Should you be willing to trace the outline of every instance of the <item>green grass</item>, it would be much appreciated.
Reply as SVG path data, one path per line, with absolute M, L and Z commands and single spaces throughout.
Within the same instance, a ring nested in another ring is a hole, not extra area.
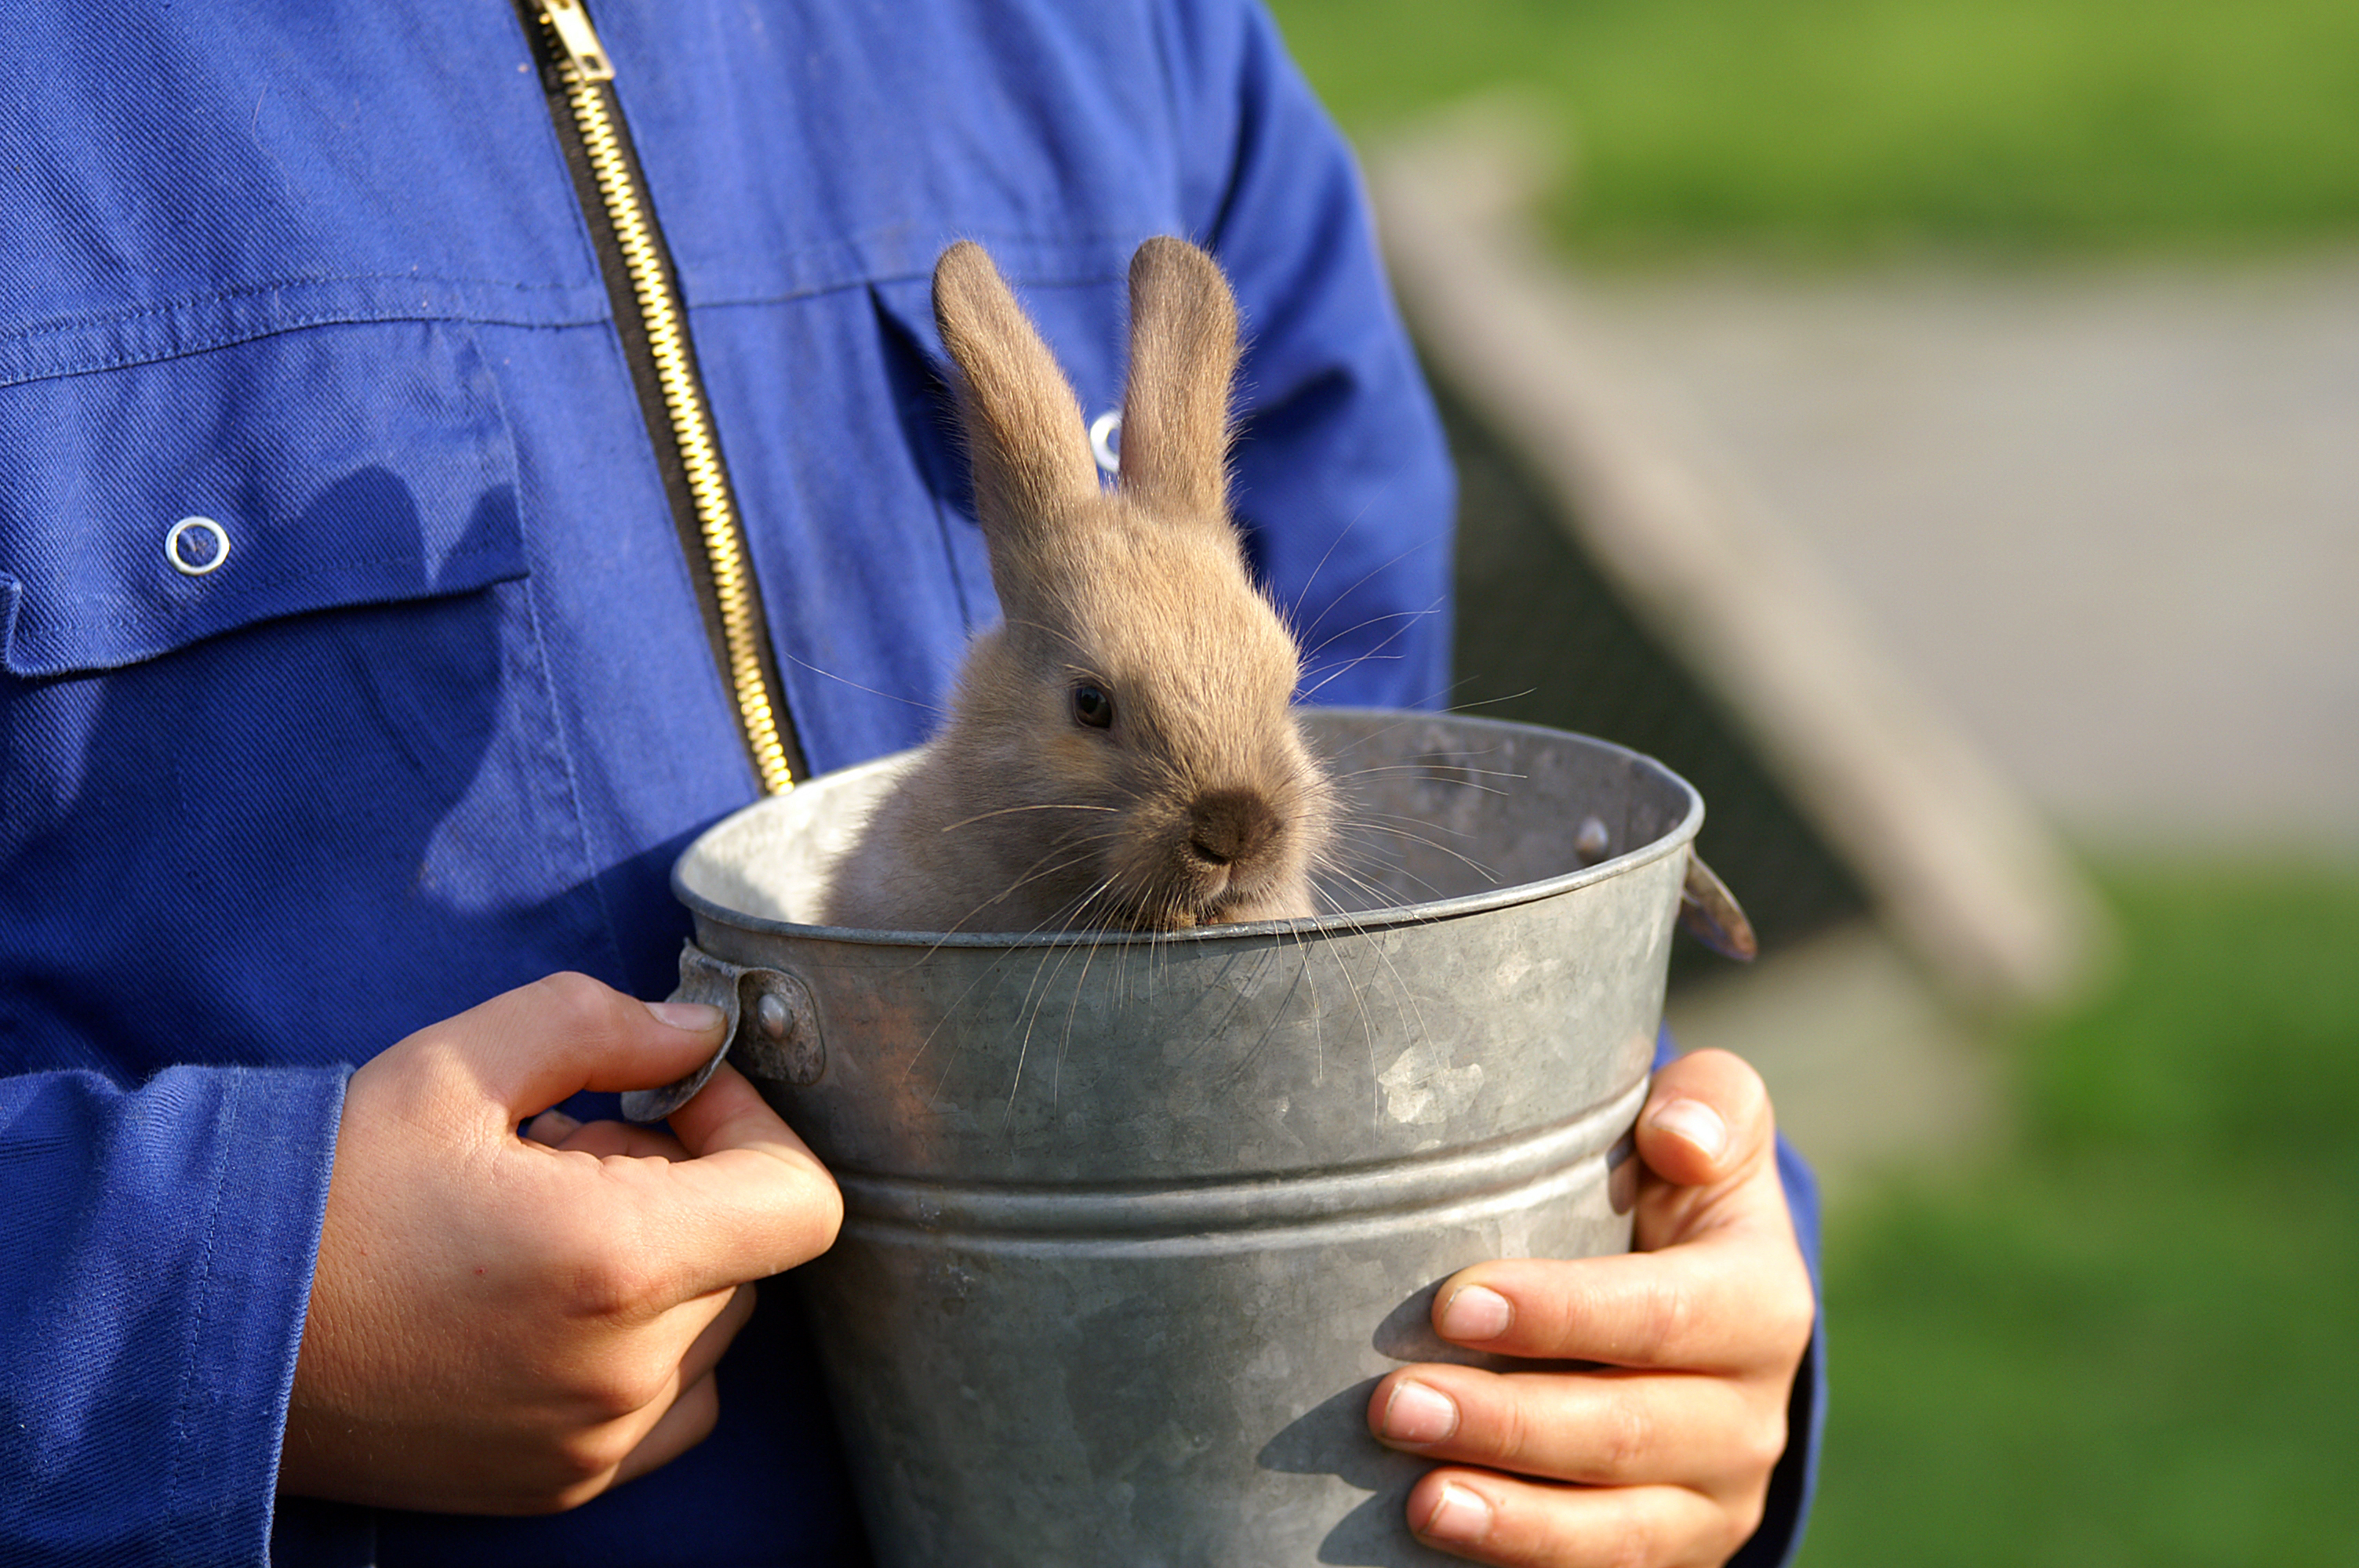
M 2359 1433 L 2359 881 L 2296 873 L 2190 873 L 2111 878 L 2128 943 L 2127 966 L 2109 995 L 2018 1043 L 2018 1145 L 1978 1173 L 1889 1191 L 1838 1215 L 1826 1259 L 1833 1390 L 1823 1489 L 1805 1563 L 2107 1566 L 2359 1564 L 2359 1517 L 2351 1509 Z
M 2359 6 L 2349 0 L 1274 0 L 1291 48 L 1348 128 L 1368 133 L 1484 88 L 1523 86 L 1560 110 L 1571 134 L 1577 190 L 1555 217 L 1585 254 L 1624 259 L 1705 251 L 1836 259 L 1924 248 L 2009 254 L 2240 249 L 2359 239 Z

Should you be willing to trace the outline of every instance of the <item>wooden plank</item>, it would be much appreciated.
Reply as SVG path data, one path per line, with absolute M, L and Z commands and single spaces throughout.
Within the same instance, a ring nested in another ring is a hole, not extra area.
M 1642 622 L 1723 701 L 1769 771 L 1867 889 L 1880 914 L 1952 993 L 1974 1004 L 2001 1007 L 2049 1001 L 2071 990 L 2106 947 L 2104 920 L 2080 873 L 2036 813 L 1945 716 L 1876 649 L 1859 615 L 1799 541 L 1775 522 L 1700 439 L 1655 410 L 1616 368 L 1584 313 L 1578 284 L 1535 237 L 1523 215 L 1542 169 L 1511 116 L 1478 113 L 1374 150 L 1368 170 L 1393 284 L 1429 365 L 1559 499 L 1558 519 Z

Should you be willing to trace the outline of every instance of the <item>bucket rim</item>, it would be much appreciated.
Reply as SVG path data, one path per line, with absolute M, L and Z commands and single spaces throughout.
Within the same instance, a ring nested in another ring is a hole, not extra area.
M 1685 778 L 1656 758 L 1602 738 L 1554 727 L 1442 711 L 1321 706 L 1302 711 L 1314 731 L 1321 719 L 1441 722 L 1495 732 L 1579 741 L 1658 775 L 1685 795 L 1686 810 L 1669 830 L 1642 845 L 1571 872 L 1446 899 L 1312 916 L 1152 932 L 1088 930 L 1025 933 L 903 931 L 833 926 L 774 919 L 731 907 L 688 886 L 685 869 L 709 839 L 751 813 L 778 809 L 792 795 L 767 795 L 706 826 L 674 860 L 669 881 L 673 897 L 696 916 L 751 934 L 869 946 L 935 948 L 1027 949 L 1069 946 L 1147 946 L 1293 935 L 1353 935 L 1431 924 L 1542 901 L 1626 873 L 1686 849 L 1699 833 L 1705 813 L 1701 793 Z M 798 788 L 887 763 L 908 752 L 896 752 L 812 776 Z

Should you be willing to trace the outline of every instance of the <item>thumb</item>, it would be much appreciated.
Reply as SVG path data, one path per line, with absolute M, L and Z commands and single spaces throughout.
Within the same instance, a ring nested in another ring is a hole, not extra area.
M 686 1076 L 707 1061 L 721 1044 L 723 1013 L 704 1004 L 642 1002 L 584 975 L 556 974 L 493 999 L 412 1037 L 453 1065 L 512 1121 L 539 1111 L 585 1089 L 609 1092 L 658 1087 Z
M 1693 1187 L 1712 1184 L 1745 1172 L 1774 1150 L 1775 1125 L 1767 1092 L 1756 1072 L 1741 1058 L 1724 1051 L 1704 1050 L 1680 1058 L 1657 1073 L 1647 1104 L 1638 1119 L 1636 1134 L 1639 1154 L 1650 1171 L 1674 1184 Z

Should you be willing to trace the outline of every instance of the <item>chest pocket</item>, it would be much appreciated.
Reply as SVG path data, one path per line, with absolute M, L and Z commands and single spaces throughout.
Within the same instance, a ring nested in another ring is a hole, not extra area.
M 1053 281 L 1040 282 L 1020 270 L 1007 270 L 1011 285 L 1072 386 L 1086 422 L 1120 411 L 1126 357 L 1127 260 L 1119 251 L 1082 252 L 1078 248 L 1049 269 Z M 920 466 L 938 493 L 971 520 L 973 512 L 971 482 L 949 393 L 955 373 L 933 318 L 930 276 L 874 281 L 869 287 L 888 342 L 902 361 L 894 371 L 903 404 L 906 433 L 919 454 Z
M 15 676 L 45 677 L 118 669 L 255 622 L 324 609 L 431 598 L 524 576 L 513 447 L 491 375 L 464 334 L 433 323 L 312 327 L 174 359 L 0 387 L 0 663 Z
M 975 520 L 971 468 L 957 422 L 953 385 L 957 376 L 933 319 L 930 276 L 885 279 L 869 284 L 885 348 L 885 370 L 897 418 L 913 466 L 935 503 L 968 629 L 988 624 L 999 616 L 985 547 Z M 1040 285 L 1019 274 L 1012 280 L 1022 303 L 1048 341 L 1088 423 L 1119 413 L 1126 324 L 1126 262 L 1078 254 L 1052 275 L 1065 281 Z
M 358 1060 L 402 1033 L 553 968 L 612 965 L 610 939 L 582 862 L 539 649 L 519 516 L 516 449 L 491 372 L 462 327 L 398 322 L 303 329 L 176 358 L 0 387 L 0 1063 L 93 1065 L 134 1077 L 169 1061 Z

